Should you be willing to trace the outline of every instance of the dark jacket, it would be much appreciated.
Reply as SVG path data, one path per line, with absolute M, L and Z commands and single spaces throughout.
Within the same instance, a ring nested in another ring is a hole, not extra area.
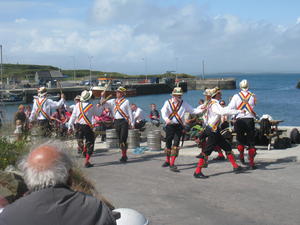
M 106 205 L 99 200 L 83 193 L 73 191 L 64 186 L 57 187 L 52 187 L 33 192 L 26 196 L 7 206 L 0 215 L 0 225 L 22 225 L 26 224 L 31 225 L 116 225 L 115 219 L 113 217 L 111 212 Z

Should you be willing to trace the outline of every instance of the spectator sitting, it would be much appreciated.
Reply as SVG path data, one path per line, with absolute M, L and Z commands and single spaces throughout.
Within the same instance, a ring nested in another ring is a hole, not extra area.
M 151 111 L 150 112 L 149 119 L 150 117 L 151 124 L 152 124 L 158 127 L 160 124 L 160 115 L 157 109 L 156 108 L 156 104 L 150 104 Z
M 51 115 L 51 119 L 54 120 L 54 126 L 56 131 L 56 135 L 59 137 L 65 137 L 67 133 L 67 128 L 66 123 L 69 121 L 70 117 L 69 115 L 69 118 L 66 114 L 66 111 L 64 107 L 65 106 L 62 106 L 55 110 L 57 111 Z
M 135 104 L 131 104 L 131 109 L 133 114 L 134 124 L 135 124 L 134 127 L 136 129 L 140 129 L 140 130 L 145 126 L 146 122 L 143 111 L 141 108 L 137 107 L 137 105 Z
M 52 144 L 46 144 L 37 147 L 32 151 L 20 163 L 20 168 L 23 173 L 25 182 L 29 190 L 29 194 L 6 206 L 0 216 L 0 224 L 7 225 L 16 225 L 20 224 L 41 225 L 39 224 L 48 225 L 58 224 L 71 225 L 77 224 L 96 225 L 117 225 L 111 211 L 103 202 L 89 195 L 71 190 L 70 188 L 73 165 L 72 161 L 66 152 L 62 143 Z
M 105 141 L 106 137 L 105 131 L 110 128 L 112 128 L 113 117 L 109 108 L 107 106 L 103 111 L 100 116 L 96 116 L 94 117 L 95 123 L 95 130 L 96 132 L 100 132 L 101 136 L 101 141 Z

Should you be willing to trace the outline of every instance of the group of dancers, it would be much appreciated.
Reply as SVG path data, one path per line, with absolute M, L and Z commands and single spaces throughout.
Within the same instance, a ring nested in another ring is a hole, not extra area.
M 174 172 L 180 172 L 175 164 L 180 149 L 179 144 L 184 130 L 186 113 L 195 114 L 201 114 L 203 118 L 204 131 L 201 135 L 201 142 L 204 143 L 194 175 L 195 178 L 208 178 L 201 170 L 208 165 L 208 158 L 215 149 L 217 147 L 225 151 L 227 158 L 233 166 L 233 171 L 239 173 L 244 170 L 236 161 L 230 143 L 220 134 L 220 125 L 222 116 L 227 115 L 231 115 L 235 117 L 235 130 L 237 134 L 239 157 L 241 163 L 245 164 L 244 151 L 248 149 L 249 169 L 256 169 L 254 158 L 256 154 L 256 150 L 254 140 L 254 133 L 255 131 L 254 120 L 256 116 L 254 109 L 256 102 L 256 98 L 254 94 L 249 91 L 248 80 L 242 80 L 240 83 L 240 91 L 233 96 L 229 104 L 225 107 L 220 105 L 222 94 L 219 88 L 206 89 L 203 94 L 206 97 L 204 103 L 195 108 L 189 105 L 186 101 L 182 99 L 183 93 L 181 87 L 175 87 L 171 94 L 171 98 L 166 100 L 161 110 L 161 118 L 165 121 L 166 141 L 165 149 L 166 159 L 162 166 L 167 167 Z M 85 156 L 84 165 L 86 168 L 94 166 L 90 161 L 94 151 L 95 135 L 93 130 L 94 126 L 94 117 L 102 113 L 105 108 L 111 109 L 114 125 L 119 141 L 119 146 L 121 150 L 121 155 L 120 162 L 126 163 L 128 159 L 127 152 L 128 147 L 127 142 L 128 130 L 135 127 L 136 119 L 134 118 L 133 111 L 136 106 L 132 107 L 125 95 L 126 91 L 125 87 L 119 87 L 116 91 L 116 98 L 110 99 L 105 99 L 105 92 L 102 92 L 100 101 L 96 106 L 91 103 L 92 92 L 86 90 L 82 92 L 73 108 L 72 114 L 67 124 L 69 130 L 74 130 L 78 145 L 78 152 Z M 45 132 L 49 129 L 50 117 L 50 111 L 65 104 L 65 96 L 61 93 L 61 99 L 57 102 L 47 98 L 47 90 L 41 87 L 38 91 L 38 95 L 34 100 L 33 108 L 29 118 L 30 122 L 37 120 L 37 123 L 41 130 Z M 152 119 L 159 121 L 159 114 L 155 108 L 156 112 Z
M 233 166 L 233 172 L 238 173 L 243 172 L 243 168 L 236 162 L 231 145 L 220 133 L 221 129 L 220 126 L 222 116 L 230 115 L 235 117 L 235 128 L 237 135 L 239 158 L 242 164 L 245 164 L 244 151 L 248 149 L 249 169 L 256 169 L 254 158 L 256 154 L 255 142 L 254 141 L 255 125 L 254 121 L 256 116 L 254 109 L 256 102 L 256 98 L 254 94 L 249 91 L 248 80 L 242 80 L 240 83 L 240 92 L 233 96 L 228 106 L 224 107 L 219 104 L 222 96 L 221 90 L 217 87 L 210 89 L 206 89 L 203 94 L 205 97 L 205 102 L 196 108 L 192 108 L 189 104 L 182 100 L 183 93 L 180 87 L 176 87 L 172 93 L 172 98 L 165 102 L 161 111 L 162 117 L 166 123 L 166 146 L 165 151 L 166 155 L 166 159 L 162 166 L 165 167 L 169 167 L 171 171 L 175 172 L 179 172 L 179 171 L 175 164 L 176 159 L 178 156 L 179 148 L 179 144 L 184 127 L 184 114 L 187 113 L 195 114 L 202 113 L 203 115 L 204 132 L 200 136 L 200 141 L 205 143 L 202 149 L 196 169 L 194 173 L 194 177 L 204 179 L 209 177 L 203 174 L 202 169 L 207 167 L 208 163 L 208 158 L 216 148 L 216 147 L 225 151 L 227 158 Z

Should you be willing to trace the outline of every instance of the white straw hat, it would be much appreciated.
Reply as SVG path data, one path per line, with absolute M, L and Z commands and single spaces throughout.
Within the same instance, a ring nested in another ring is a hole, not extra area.
M 175 87 L 173 90 L 172 95 L 181 95 L 179 96 L 183 95 L 183 92 L 181 87 Z
M 205 89 L 205 91 L 203 93 L 204 96 L 211 96 L 212 92 L 211 89 L 207 89 L 209 88 Z
M 249 86 L 248 85 L 248 81 L 245 79 L 241 81 L 239 85 L 241 87 L 239 88 L 245 91 L 248 90 Z
M 80 101 L 84 102 L 89 100 L 92 96 L 92 91 L 89 91 L 85 90 L 81 93 L 80 100 Z
M 42 87 L 38 88 L 38 97 L 45 97 L 43 96 L 47 95 L 47 89 L 45 87 Z
M 211 97 L 213 97 L 217 95 L 218 93 L 222 93 L 221 92 L 220 88 L 216 87 L 212 89 L 210 89 L 211 93 Z

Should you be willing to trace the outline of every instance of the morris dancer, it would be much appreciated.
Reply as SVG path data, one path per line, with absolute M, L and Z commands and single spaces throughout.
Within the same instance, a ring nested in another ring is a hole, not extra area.
M 73 125 L 75 121 L 76 132 L 76 136 L 78 145 L 78 151 L 82 153 L 85 157 L 85 161 L 84 165 L 86 168 L 93 167 L 93 164 L 90 163 L 90 158 L 93 153 L 94 149 L 95 135 L 93 131 L 93 121 L 94 116 L 102 113 L 103 107 L 95 107 L 89 101 L 92 96 L 92 91 L 88 91 L 84 90 L 81 94 L 80 98 L 80 102 L 78 102 L 75 106 L 68 124 L 70 130 Z M 85 138 L 85 144 L 83 143 Z
M 238 145 L 237 148 L 240 154 L 239 157 L 240 161 L 244 164 L 245 162 L 244 157 L 244 153 L 245 145 L 247 145 L 248 149 L 249 165 L 250 169 L 257 169 L 254 162 L 254 158 L 256 154 L 255 141 L 255 123 L 254 119 L 256 118 L 256 114 L 253 110 L 256 104 L 256 99 L 255 95 L 248 90 L 249 86 L 247 80 L 242 80 L 240 83 L 240 87 L 241 91 L 239 93 L 234 95 L 231 101 L 228 106 L 233 109 L 242 109 L 246 111 L 246 113 L 241 113 L 237 114 L 236 119 L 236 127 Z
M 217 101 L 221 99 L 221 92 L 219 88 L 215 88 L 211 90 L 211 95 L 212 99 L 206 104 L 206 110 L 207 125 L 205 129 L 204 133 L 207 137 L 206 145 L 199 161 L 196 169 L 194 173 L 194 178 L 209 178 L 202 173 L 202 168 L 207 166 L 208 156 L 215 150 L 215 146 L 220 146 L 226 153 L 228 159 L 231 163 L 233 167 L 235 173 L 241 172 L 242 168 L 236 162 L 230 145 L 224 138 L 220 133 L 219 125 L 221 121 L 221 115 L 234 115 L 243 111 L 239 110 L 235 110 L 220 106 L 219 101 Z
M 172 98 L 166 101 L 165 102 L 161 110 L 162 117 L 166 124 L 166 146 L 165 150 L 166 156 L 166 160 L 161 167 L 170 167 L 170 170 L 174 172 L 180 172 L 175 165 L 175 160 L 178 155 L 179 151 L 179 145 L 183 130 L 184 126 L 184 115 L 187 111 L 192 114 L 197 114 L 201 112 L 200 110 L 192 108 L 189 104 L 182 100 L 183 90 L 179 87 L 175 87 L 172 93 Z M 171 145 L 173 141 L 173 146 Z
M 108 100 L 105 104 L 109 106 L 113 112 L 114 116 L 115 119 L 114 124 L 118 138 L 119 138 L 119 145 L 122 153 L 122 157 L 120 158 L 120 162 L 126 163 L 128 159 L 127 154 L 128 145 L 127 144 L 128 130 L 131 125 L 132 129 L 134 127 L 134 123 L 132 111 L 130 107 L 129 101 L 125 98 L 125 94 L 126 90 L 124 87 L 119 87 L 116 91 L 116 99 L 112 99 Z M 103 91 L 101 95 L 102 97 L 102 101 L 105 94 Z M 106 107 L 105 105 L 103 106 Z
M 33 106 L 29 120 L 31 122 L 37 119 L 37 123 L 40 131 L 39 134 L 40 135 L 45 137 L 49 137 L 51 134 L 51 129 L 50 120 L 51 110 L 56 109 L 61 106 L 65 104 L 65 102 L 64 98 L 65 98 L 64 94 L 61 94 L 61 100 L 57 102 L 47 98 L 47 91 L 45 87 L 40 87 L 38 90 L 38 96 L 34 98 L 34 101 Z

